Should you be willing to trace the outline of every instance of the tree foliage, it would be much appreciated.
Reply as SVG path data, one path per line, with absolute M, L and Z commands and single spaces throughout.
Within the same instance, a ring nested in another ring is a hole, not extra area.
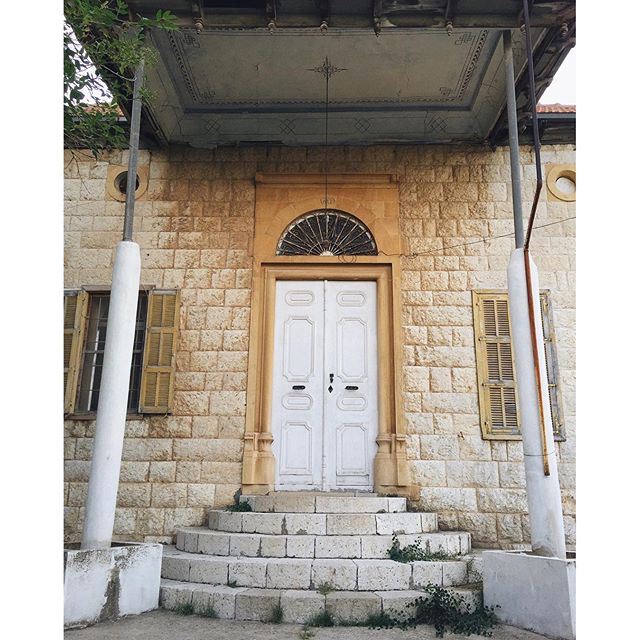
M 128 102 L 132 97 L 134 73 L 140 61 L 144 61 L 146 69 L 156 61 L 156 51 L 146 43 L 145 34 L 150 29 L 172 30 L 177 28 L 175 18 L 170 12 L 159 10 L 153 19 L 132 15 L 125 0 L 64 0 L 64 140 L 67 147 L 89 149 L 96 158 L 101 151 L 125 147 L 127 143 L 126 131 L 118 105 Z M 148 90 L 142 89 L 142 101 L 148 101 L 150 97 Z

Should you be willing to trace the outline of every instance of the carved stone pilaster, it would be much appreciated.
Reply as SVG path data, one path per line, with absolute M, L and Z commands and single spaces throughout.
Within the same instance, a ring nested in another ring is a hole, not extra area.
M 245 449 L 243 459 L 242 481 L 244 493 L 256 494 L 265 493 L 273 489 L 275 476 L 275 459 L 271 448 L 273 437 L 272 433 L 257 432 L 245 433 Z
M 402 434 L 389 433 L 380 435 L 377 439 L 378 449 L 374 462 L 374 469 L 375 491 L 381 493 L 394 493 L 400 495 L 408 495 L 411 491 L 406 453 L 406 435 Z

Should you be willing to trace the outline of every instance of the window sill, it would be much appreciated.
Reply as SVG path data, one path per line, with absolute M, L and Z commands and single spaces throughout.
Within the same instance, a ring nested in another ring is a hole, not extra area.
M 482 437 L 483 440 L 492 441 L 522 441 L 522 435 L 504 435 L 498 434 L 490 435 L 483 434 Z M 564 435 L 554 435 L 554 442 L 565 442 L 568 438 Z
M 64 420 L 85 421 L 95 421 L 96 417 L 96 412 L 92 413 L 72 414 L 64 414 Z M 139 421 L 144 419 L 148 414 L 133 413 L 129 413 L 126 417 L 126 421 Z

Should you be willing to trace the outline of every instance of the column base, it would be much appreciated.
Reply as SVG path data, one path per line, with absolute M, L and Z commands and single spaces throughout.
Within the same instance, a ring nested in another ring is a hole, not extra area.
M 273 440 L 273 435 L 269 433 L 254 432 L 245 435 L 245 449 L 243 458 L 242 487 L 243 493 L 249 493 L 255 495 L 263 495 L 273 490 L 275 477 L 275 458 L 271 450 L 271 444 Z
M 409 480 L 408 463 L 406 455 L 406 436 L 402 434 L 388 434 L 377 437 L 378 451 L 374 460 L 374 488 L 376 492 L 383 494 L 394 494 L 408 497 L 414 493 Z

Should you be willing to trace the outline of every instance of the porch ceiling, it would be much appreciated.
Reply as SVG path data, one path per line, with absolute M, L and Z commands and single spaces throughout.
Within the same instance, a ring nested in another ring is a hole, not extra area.
M 181 28 L 174 32 L 155 32 L 151 37 L 160 54 L 158 63 L 149 73 L 150 87 L 155 97 L 146 111 L 147 124 L 162 142 L 203 147 L 234 144 L 315 145 L 325 143 L 325 76 L 313 71 L 327 59 L 340 70 L 330 80 L 329 144 L 482 142 L 494 136 L 506 103 L 502 59 L 501 28 L 519 26 L 521 2 L 510 0 L 448 2 L 444 0 L 396 1 L 353 1 L 281 0 L 277 2 L 208 0 L 198 3 L 176 0 L 158 3 L 144 0 L 130 3 L 135 11 L 146 15 L 162 6 L 177 14 Z M 544 90 L 571 45 L 574 26 L 574 2 L 564 1 L 536 3 L 532 17 L 532 35 L 539 77 L 538 92 Z M 523 33 L 512 30 L 516 75 L 523 78 L 526 61 Z M 448 15 L 454 22 L 449 36 L 444 27 Z M 201 17 L 205 27 L 198 33 L 193 20 Z M 519 92 L 521 106 L 527 102 L 523 82 Z M 329 25 L 325 33 L 318 27 L 324 19 Z M 276 30 L 267 29 L 268 20 L 275 20 Z M 563 21 L 569 24 L 569 35 L 560 28 Z

